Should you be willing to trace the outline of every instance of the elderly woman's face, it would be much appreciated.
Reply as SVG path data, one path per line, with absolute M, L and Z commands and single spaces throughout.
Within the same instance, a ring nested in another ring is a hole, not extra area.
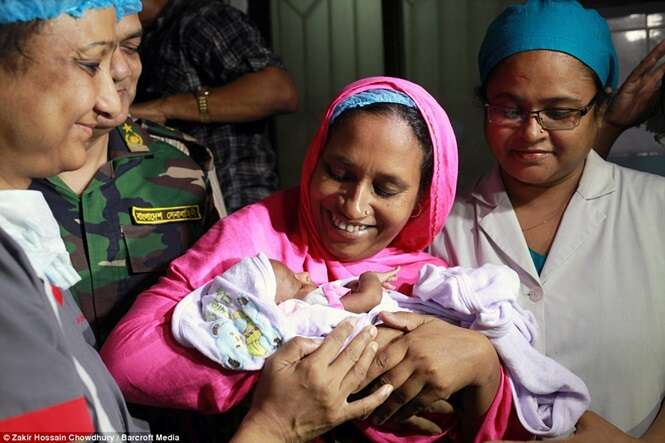
M 373 256 L 389 245 L 407 223 L 418 198 L 423 153 L 410 126 L 397 116 L 375 115 L 360 111 L 340 121 L 331 133 L 310 183 L 311 205 L 315 224 L 321 239 L 328 252 L 341 261 L 353 261 Z
M 0 152 L 3 160 L 0 165 L 0 178 L 4 187 L 23 188 L 29 184 L 30 178 L 51 176 L 66 170 L 79 169 L 85 160 L 86 148 L 100 113 L 110 117 L 120 112 L 120 101 L 110 76 L 110 61 L 115 45 L 115 13 L 112 8 L 87 11 L 79 20 L 64 14 L 45 23 L 40 32 L 30 37 L 26 43 L 27 58 L 22 60 L 22 72 L 12 72 L 0 69 L 0 127 Z
M 569 178 L 577 179 L 583 169 L 585 158 L 594 144 L 597 131 L 598 117 L 594 106 L 580 121 L 577 127 L 567 130 L 544 130 L 533 116 L 517 127 L 502 126 L 486 121 L 485 129 L 487 141 L 503 172 L 504 178 L 531 185 L 548 186 L 561 182 Z M 488 104 L 524 111 L 533 111 L 556 108 L 583 108 L 593 99 L 597 91 L 593 76 L 583 64 L 571 56 L 558 52 L 540 50 L 518 53 L 508 58 L 497 66 L 488 81 L 486 93 Z

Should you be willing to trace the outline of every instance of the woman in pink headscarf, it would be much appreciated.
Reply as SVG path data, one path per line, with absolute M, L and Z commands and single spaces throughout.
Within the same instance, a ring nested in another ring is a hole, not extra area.
M 425 90 L 409 81 L 384 77 L 362 79 L 346 87 L 331 103 L 305 158 L 300 187 L 281 192 L 243 209 L 220 221 L 187 253 L 172 263 L 168 275 L 139 297 L 132 308 L 110 336 L 102 350 L 103 358 L 129 401 L 145 404 L 191 409 L 209 413 L 222 413 L 240 402 L 254 384 L 258 374 L 251 372 L 227 372 L 192 349 L 181 348 L 170 334 L 170 318 L 174 307 L 182 298 L 243 258 L 262 251 L 297 272 L 306 270 L 317 284 L 361 274 L 366 271 L 386 271 L 400 266 L 397 288 L 408 295 L 422 265 L 446 263 L 423 252 L 444 224 L 454 199 L 457 174 L 457 148 L 453 132 L 445 112 Z M 385 316 L 387 327 L 381 327 L 375 339 L 380 349 L 363 386 L 378 378 L 382 383 L 394 386 L 394 392 L 370 420 L 360 428 L 374 441 L 395 441 L 400 438 L 381 425 L 387 421 L 425 424 L 444 433 L 450 431 L 455 421 L 451 416 L 429 420 L 416 415 L 448 408 L 448 398 L 459 391 L 464 414 L 463 429 L 480 441 L 504 436 L 510 423 L 511 391 L 493 347 L 483 335 L 428 317 L 408 314 Z M 310 368 L 311 377 L 324 376 L 331 368 Z M 400 436 L 409 435 L 405 426 L 399 426 Z M 439 435 L 421 438 L 429 442 Z

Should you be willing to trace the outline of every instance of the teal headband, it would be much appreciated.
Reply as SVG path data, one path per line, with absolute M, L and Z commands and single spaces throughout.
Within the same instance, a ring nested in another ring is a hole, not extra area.
M 26 22 L 34 20 L 47 20 L 52 19 L 64 13 L 76 18 L 80 18 L 88 9 L 101 9 L 111 7 L 115 7 L 117 19 L 120 19 L 126 15 L 137 13 L 142 9 L 141 0 L 0 0 L 0 24 L 6 24 L 18 22 Z
M 528 0 L 523 4 L 510 6 L 490 24 L 480 49 L 478 59 L 481 81 L 485 84 L 492 69 L 504 59 L 516 53 L 533 50 L 547 50 L 563 52 L 576 58 L 594 71 L 603 85 L 611 87 L 616 92 L 619 76 L 619 65 L 607 23 L 595 10 L 583 8 L 576 0 Z
M 417 108 L 415 102 L 406 94 L 396 91 L 385 89 L 373 89 L 360 92 L 351 96 L 337 105 L 331 117 L 330 122 L 334 122 L 341 114 L 348 110 L 352 109 L 365 107 L 377 103 L 389 103 L 400 104 L 412 108 Z

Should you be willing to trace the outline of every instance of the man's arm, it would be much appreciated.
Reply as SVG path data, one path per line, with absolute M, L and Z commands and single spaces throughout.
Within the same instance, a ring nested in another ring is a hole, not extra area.
M 661 83 L 665 69 L 665 64 L 657 64 L 665 54 L 665 41 L 662 41 L 652 49 L 650 53 L 636 66 L 620 87 L 617 93 L 613 98 L 604 114 L 598 133 L 594 149 L 604 158 L 608 156 L 612 146 L 617 139 L 625 130 L 639 125 L 658 112 L 661 99 Z
M 208 106 L 209 122 L 232 123 L 253 121 L 268 117 L 275 114 L 295 112 L 298 106 L 298 95 L 294 82 L 286 71 L 277 67 L 269 66 L 259 71 L 245 74 L 229 84 L 211 89 L 208 99 Z M 162 123 L 168 120 L 201 121 L 197 100 L 194 94 L 178 94 L 146 102 L 132 105 L 131 110 L 132 116 L 155 121 Z

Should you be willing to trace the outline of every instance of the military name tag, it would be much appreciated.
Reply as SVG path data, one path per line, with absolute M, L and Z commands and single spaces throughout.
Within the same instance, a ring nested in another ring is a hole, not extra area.
M 141 225 L 148 224 L 159 224 L 202 219 L 201 213 L 199 205 L 189 205 L 187 206 L 182 206 L 158 208 L 148 208 L 132 207 L 132 216 L 134 223 Z

